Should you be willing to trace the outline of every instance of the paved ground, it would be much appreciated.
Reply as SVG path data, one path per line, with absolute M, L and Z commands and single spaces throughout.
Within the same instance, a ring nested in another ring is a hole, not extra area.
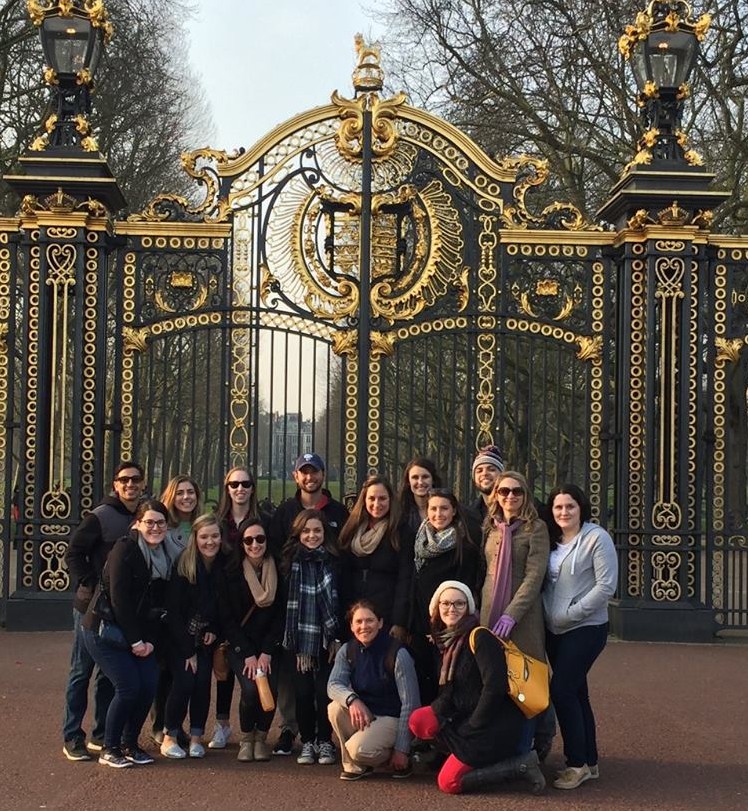
M 417 775 L 406 781 L 394 781 L 384 774 L 353 785 L 339 781 L 337 767 L 300 767 L 290 758 L 276 758 L 269 764 L 238 764 L 235 744 L 223 752 L 210 752 L 204 761 L 167 762 L 160 758 L 154 766 L 117 771 L 92 763 L 71 763 L 63 759 L 59 729 L 70 639 L 70 633 L 12 634 L 0 631 L 0 808 L 9 811 L 39 809 L 99 809 L 167 811 L 174 809 L 209 808 L 213 811 L 247 808 L 251 811 L 304 811 L 308 809 L 414 809 L 475 811 L 490 808 L 511 811 L 529 809 L 575 809 L 615 811 L 745 811 L 748 807 L 748 646 L 730 645 L 694 646 L 611 642 L 593 671 L 591 689 L 598 720 L 601 755 L 601 779 L 568 793 L 551 789 L 536 799 L 517 786 L 504 788 L 489 796 L 448 797 L 437 792 L 432 775 Z M 547 775 L 562 764 L 558 742 L 548 760 Z

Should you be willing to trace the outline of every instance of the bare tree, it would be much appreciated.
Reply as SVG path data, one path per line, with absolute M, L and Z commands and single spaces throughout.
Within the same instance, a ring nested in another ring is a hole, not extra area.
M 591 219 L 633 154 L 639 133 L 633 79 L 617 49 L 619 35 L 646 3 L 639 0 L 389 0 L 385 51 L 392 85 L 408 90 L 414 103 L 425 105 L 471 135 L 489 153 L 499 157 L 526 151 L 547 159 L 556 185 L 546 192 L 555 198 L 559 189 Z M 717 215 L 723 228 L 745 228 L 748 200 L 745 189 L 748 154 L 745 93 L 748 82 L 748 49 L 742 28 L 748 15 L 747 0 L 707 0 L 694 13 L 711 12 L 714 21 L 702 48 L 702 56 L 692 78 L 693 98 L 687 103 L 684 124 L 692 146 L 702 153 L 707 165 L 733 194 Z

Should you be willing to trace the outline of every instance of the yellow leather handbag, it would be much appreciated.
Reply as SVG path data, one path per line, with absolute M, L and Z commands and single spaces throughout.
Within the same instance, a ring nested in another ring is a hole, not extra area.
M 489 632 L 503 646 L 507 665 L 508 685 L 508 693 L 527 718 L 531 718 L 546 710 L 550 703 L 549 688 L 549 669 L 547 664 L 528 655 L 521 651 L 514 642 L 496 637 L 488 627 L 476 627 L 470 634 L 469 642 L 471 651 L 475 652 L 475 638 L 477 633 L 481 631 Z

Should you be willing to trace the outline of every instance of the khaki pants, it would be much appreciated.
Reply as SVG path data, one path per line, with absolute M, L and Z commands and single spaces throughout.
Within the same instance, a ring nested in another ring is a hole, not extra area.
M 339 740 L 343 770 L 351 772 L 361 772 L 365 766 L 376 767 L 388 761 L 391 756 L 397 734 L 399 718 L 389 716 L 377 717 L 366 729 L 359 731 L 354 728 L 350 720 L 349 710 L 336 702 L 331 702 L 328 707 L 328 716 L 334 731 Z

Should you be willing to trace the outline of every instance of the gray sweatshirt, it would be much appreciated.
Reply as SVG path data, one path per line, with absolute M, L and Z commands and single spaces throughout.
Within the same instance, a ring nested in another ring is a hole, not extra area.
M 576 538 L 571 543 L 571 549 L 561 564 L 557 580 L 553 583 L 550 576 L 546 576 L 542 594 L 546 625 L 550 633 L 561 634 L 583 626 L 605 624 L 608 620 L 608 601 L 613 595 L 617 586 L 618 568 L 617 556 L 611 537 L 603 528 L 593 523 L 585 522 Z

